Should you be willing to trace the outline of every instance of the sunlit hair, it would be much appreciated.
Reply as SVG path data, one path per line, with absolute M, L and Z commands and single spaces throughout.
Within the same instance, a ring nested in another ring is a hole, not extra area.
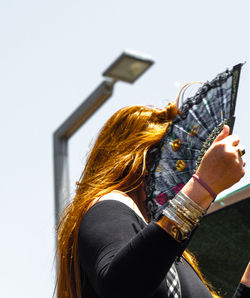
M 116 112 L 106 123 L 102 129 L 88 157 L 85 168 L 77 185 L 76 194 L 73 202 L 66 207 L 62 215 L 60 223 L 58 227 L 58 261 L 57 294 L 57 298 L 81 298 L 81 284 L 80 271 L 78 259 L 78 233 L 81 220 L 84 215 L 92 205 L 95 199 L 104 195 L 114 190 L 118 190 L 127 193 L 137 188 L 141 185 L 146 172 L 146 159 L 149 149 L 158 144 L 178 112 L 177 107 L 175 103 L 169 103 L 165 109 L 159 109 L 142 106 L 131 106 L 123 108 Z

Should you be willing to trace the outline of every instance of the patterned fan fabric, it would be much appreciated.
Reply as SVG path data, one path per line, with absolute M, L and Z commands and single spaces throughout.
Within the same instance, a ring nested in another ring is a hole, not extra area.
M 193 97 L 189 98 L 185 101 L 180 109 L 182 114 L 176 117 L 171 126 L 163 138 L 159 147 L 154 152 L 155 163 L 152 169 L 149 170 L 148 184 L 146 189 L 147 197 L 147 207 L 149 215 L 152 219 L 157 219 L 161 212 L 166 206 L 169 200 L 173 198 L 181 189 L 185 185 L 197 168 L 203 156 L 216 137 L 221 131 L 224 124 L 229 124 L 232 133 L 234 121 L 234 114 L 240 75 L 242 64 L 237 64 L 232 70 L 228 70 L 218 75 L 210 82 L 206 82 L 197 92 Z

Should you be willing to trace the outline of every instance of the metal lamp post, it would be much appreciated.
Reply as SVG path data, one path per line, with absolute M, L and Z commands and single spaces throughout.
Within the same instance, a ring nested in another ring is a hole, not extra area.
M 117 81 L 122 81 L 132 83 L 144 73 L 154 62 L 151 58 L 143 54 L 130 51 L 125 51 L 111 64 L 103 74 L 104 77 L 109 77 L 109 80 L 105 79 L 59 127 L 53 134 L 54 164 L 54 180 L 55 202 L 55 213 L 56 227 L 59 222 L 60 215 L 69 197 L 69 178 L 68 155 L 68 142 L 70 138 L 94 113 L 107 99 L 111 97 L 113 91 L 114 85 Z

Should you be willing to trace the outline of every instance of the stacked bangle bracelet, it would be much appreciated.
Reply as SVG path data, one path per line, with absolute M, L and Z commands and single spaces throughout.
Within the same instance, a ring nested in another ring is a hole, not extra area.
M 205 214 L 206 210 L 201 207 L 197 204 L 181 191 L 169 202 L 167 207 L 163 210 L 161 219 L 156 223 L 174 238 L 177 242 L 181 242 L 189 238 L 191 233 L 194 229 L 194 228 L 198 226 L 202 218 Z

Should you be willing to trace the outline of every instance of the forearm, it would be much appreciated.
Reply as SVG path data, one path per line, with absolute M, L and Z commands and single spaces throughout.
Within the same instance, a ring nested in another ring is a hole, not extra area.
M 183 187 L 182 192 L 183 192 L 191 199 L 197 204 L 201 207 L 206 210 L 211 204 L 213 200 L 213 198 L 204 187 L 197 182 L 194 178 L 191 178 L 185 186 Z

